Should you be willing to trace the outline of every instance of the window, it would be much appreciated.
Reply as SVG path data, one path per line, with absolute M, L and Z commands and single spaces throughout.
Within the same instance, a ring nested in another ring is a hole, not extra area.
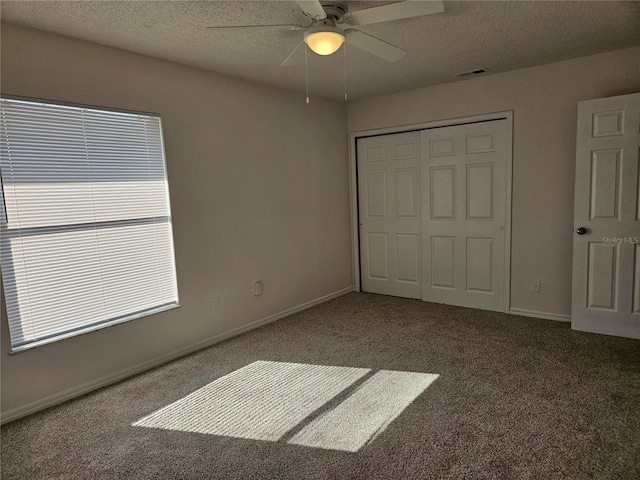
M 2 204 L 0 210 L 0 259 L 12 348 L 15 352 L 174 307 L 178 302 L 168 187 L 165 167 L 161 120 L 158 116 L 119 112 L 6 98 L 1 98 L 0 165 L 2 184 Z

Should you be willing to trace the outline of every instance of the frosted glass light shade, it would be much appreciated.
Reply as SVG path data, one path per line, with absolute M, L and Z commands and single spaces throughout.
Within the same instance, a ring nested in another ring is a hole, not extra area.
M 341 47 L 345 40 L 345 36 L 339 29 L 330 27 L 322 27 L 317 30 L 310 30 L 305 33 L 304 41 L 314 53 L 321 55 L 330 55 L 336 52 Z

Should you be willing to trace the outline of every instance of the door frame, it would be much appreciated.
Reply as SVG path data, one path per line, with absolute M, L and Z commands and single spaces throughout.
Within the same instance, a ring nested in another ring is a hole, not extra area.
M 358 203 L 359 197 L 357 171 L 357 142 L 359 138 L 423 130 L 504 119 L 507 123 L 507 130 L 511 133 L 507 137 L 506 180 L 505 243 L 504 276 L 505 284 L 503 304 L 503 313 L 509 313 L 510 307 L 511 275 L 511 239 L 512 189 L 513 155 L 513 110 L 485 114 L 433 121 L 421 123 L 352 132 L 349 135 L 349 172 L 350 194 L 351 222 L 353 279 L 354 291 L 361 292 L 360 252 Z

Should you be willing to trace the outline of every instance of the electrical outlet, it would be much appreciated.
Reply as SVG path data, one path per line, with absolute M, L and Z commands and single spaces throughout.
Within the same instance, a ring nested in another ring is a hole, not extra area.
M 254 282 L 254 296 L 258 296 L 262 295 L 263 291 L 263 282 L 261 281 L 258 281 Z
M 221 306 L 221 304 L 220 297 L 214 297 L 213 300 L 213 310 L 216 311 L 220 310 Z
M 531 283 L 530 290 L 533 292 L 539 293 L 541 288 L 541 281 L 539 280 L 533 280 Z

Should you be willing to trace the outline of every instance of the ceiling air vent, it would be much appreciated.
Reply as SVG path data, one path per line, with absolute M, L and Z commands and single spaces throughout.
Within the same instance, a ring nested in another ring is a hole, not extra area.
M 455 74 L 456 77 L 467 77 L 474 76 L 486 73 L 492 71 L 486 68 L 480 68 L 472 70 L 463 72 Z

